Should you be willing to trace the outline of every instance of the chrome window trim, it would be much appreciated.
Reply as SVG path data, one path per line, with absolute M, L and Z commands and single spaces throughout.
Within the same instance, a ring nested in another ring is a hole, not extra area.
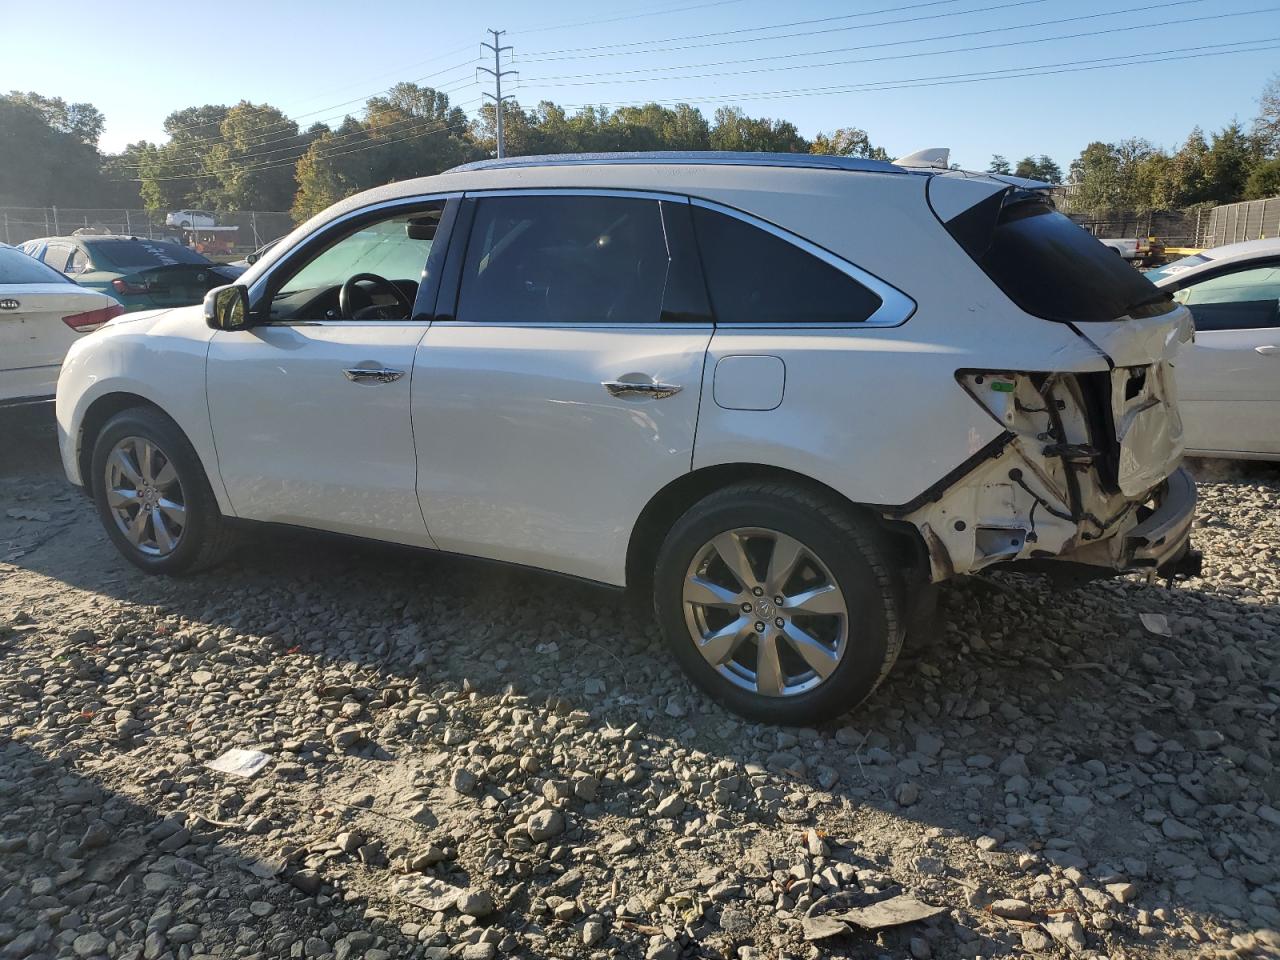
M 462 191 L 441 192 L 398 198 L 358 208 L 327 221 L 294 244 L 263 272 L 247 290 L 251 304 L 260 296 L 270 278 L 293 262 L 297 251 L 318 236 L 343 223 L 381 211 L 435 201 L 446 201 L 463 198 Z M 365 322 L 361 321 L 316 321 L 321 322 Z M 422 322 L 407 320 L 398 323 Z
M 606 187 L 584 188 L 553 188 L 531 187 L 529 188 L 501 188 L 466 190 L 465 197 L 469 199 L 483 199 L 489 197 L 528 196 L 588 196 L 639 199 L 644 200 L 674 202 L 687 204 L 691 202 L 690 197 L 684 194 L 655 191 L 643 191 L 621 188 L 615 189 Z
M 861 321 L 775 323 L 767 322 L 716 322 L 717 329 L 787 330 L 806 329 L 834 329 L 851 330 L 902 326 L 913 314 L 918 306 L 914 300 L 895 287 L 826 249 L 802 237 L 761 218 L 726 205 L 692 196 L 690 204 L 732 217 L 766 232 L 798 248 L 834 268 L 869 289 L 881 299 L 881 305 L 871 316 Z

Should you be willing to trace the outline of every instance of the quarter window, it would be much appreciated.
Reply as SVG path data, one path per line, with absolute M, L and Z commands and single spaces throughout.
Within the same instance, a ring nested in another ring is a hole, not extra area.
M 1280 264 L 1270 264 L 1217 275 L 1189 285 L 1174 293 L 1175 300 L 1186 305 L 1192 314 L 1197 330 L 1206 331 L 1280 327 Z
M 479 198 L 461 278 L 457 320 L 478 323 L 521 323 L 559 325 L 655 323 L 661 321 L 672 262 L 659 201 L 631 197 L 532 195 Z
M 849 276 L 791 242 L 733 216 L 694 205 L 693 217 L 708 289 L 717 322 L 779 325 L 865 322 L 882 306 L 880 297 Z

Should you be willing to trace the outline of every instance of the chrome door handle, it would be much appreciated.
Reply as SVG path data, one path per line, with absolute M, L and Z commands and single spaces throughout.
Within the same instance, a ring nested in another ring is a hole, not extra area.
M 352 368 L 343 370 L 343 374 L 349 381 L 357 383 L 375 383 L 379 384 L 395 382 L 404 376 L 405 371 L 386 368 Z
M 1275 345 L 1268 344 L 1255 347 L 1256 352 L 1263 355 L 1272 355 L 1280 352 L 1280 348 Z
M 657 399 L 663 399 L 674 395 L 682 391 L 682 386 L 655 382 L 603 381 L 602 385 L 611 396 L 620 398 L 633 397 L 643 397 Z

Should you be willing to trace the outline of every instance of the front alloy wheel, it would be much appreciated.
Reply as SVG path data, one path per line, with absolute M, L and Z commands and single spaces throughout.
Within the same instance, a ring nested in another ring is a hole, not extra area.
M 172 460 L 156 443 L 144 438 L 128 435 L 115 444 L 107 458 L 104 477 L 107 503 L 115 523 L 128 542 L 143 554 L 152 557 L 165 557 L 178 548 L 187 524 L 184 491 Z
M 697 552 L 686 576 L 683 597 L 686 624 L 699 654 L 729 683 L 765 697 L 787 697 L 811 690 L 834 674 L 848 646 L 849 616 L 844 596 L 826 564 L 810 549 L 792 536 L 773 530 L 752 527 L 729 530 L 714 537 Z

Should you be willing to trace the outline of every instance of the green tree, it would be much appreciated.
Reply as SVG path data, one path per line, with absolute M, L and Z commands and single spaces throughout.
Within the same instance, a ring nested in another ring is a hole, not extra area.
M 1253 133 L 1263 155 L 1268 158 L 1280 157 L 1280 73 L 1276 73 L 1268 80 L 1259 98 L 1259 116 L 1254 120 Z
M 1242 198 L 1252 169 L 1262 160 L 1258 141 L 1246 133 L 1238 122 L 1233 122 L 1221 131 L 1213 135 L 1208 152 L 1208 166 L 1210 198 L 1219 203 L 1233 202 Z
M 796 127 L 789 121 L 749 117 L 738 107 L 721 107 L 716 110 L 710 133 L 710 145 L 713 150 L 733 151 L 788 152 L 808 152 L 809 144 L 799 133 Z
M 1001 155 L 993 155 L 988 168 L 988 172 L 998 174 L 1007 175 L 1011 173 L 1011 168 L 1009 163 L 1005 157 Z
M 866 131 L 855 127 L 836 128 L 829 138 L 825 133 L 818 133 L 810 146 L 810 153 L 880 160 L 890 160 L 889 156 L 883 148 L 873 145 Z
M 216 181 L 219 189 L 217 206 L 222 209 L 267 210 L 285 210 L 290 208 L 297 189 L 293 161 L 304 144 L 298 135 L 297 124 L 275 107 L 242 101 L 227 111 L 219 127 L 220 138 L 210 143 L 203 165 Z
M 1246 184 L 1244 195 L 1244 199 L 1262 199 L 1280 196 L 1280 157 L 1261 163 L 1254 167 Z
M 1020 160 L 1013 172 L 1015 176 L 1057 184 L 1061 182 L 1063 177 L 1060 167 L 1046 155 L 1042 154 L 1037 157 L 1028 156 Z
M 21 206 L 63 205 L 72 206 L 91 206 L 97 201 L 102 189 L 100 161 L 95 142 L 102 129 L 102 115 L 88 104 L 67 104 L 59 99 L 48 99 L 32 93 L 0 94 L 0 203 Z

